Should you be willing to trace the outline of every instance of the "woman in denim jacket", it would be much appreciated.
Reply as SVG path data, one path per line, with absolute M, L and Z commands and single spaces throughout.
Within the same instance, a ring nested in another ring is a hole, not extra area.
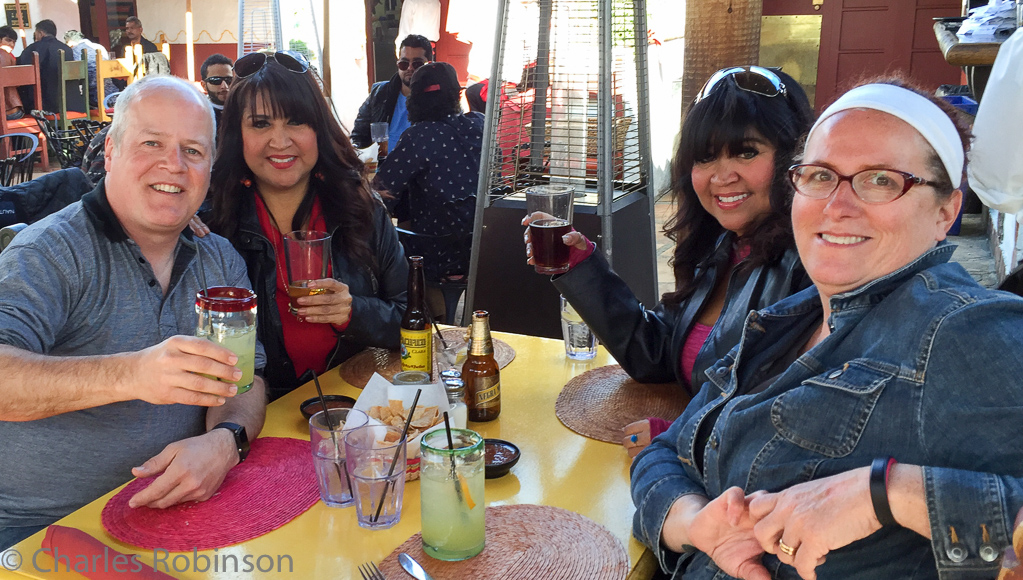
M 802 138 L 812 125 L 813 113 L 806 96 L 796 81 L 784 73 L 758 67 L 732 67 L 713 74 L 686 114 L 672 166 L 672 197 L 677 210 L 665 226 L 666 235 L 676 243 L 672 261 L 676 291 L 664 294 L 661 303 L 645 309 L 622 279 L 612 272 L 604 255 L 578 231 L 566 234 L 564 242 L 571 247 L 571 271 L 553 278 L 553 282 L 630 376 L 640 382 L 678 382 L 689 398 L 706 379 L 704 371 L 737 344 L 746 315 L 810 285 L 794 248 L 789 213 L 792 193 L 786 174 Z M 627 426 L 623 443 L 631 457 L 636 455 L 653 437 L 667 429 L 669 423 L 653 417 Z
M 955 247 L 942 242 L 959 211 L 967 131 L 929 96 L 889 83 L 859 86 L 828 107 L 809 134 L 802 163 L 790 171 L 797 192 L 791 209 L 799 257 L 816 285 L 748 317 L 739 345 L 706 372 L 710 379 L 671 428 L 651 444 L 633 463 L 634 535 L 656 552 L 662 568 L 678 579 L 861 578 L 994 578 L 1002 550 L 1011 543 L 1013 517 L 1023 505 L 1023 438 L 1018 437 L 1023 394 L 1017 383 L 1023 372 L 1023 299 L 979 287 L 959 265 L 947 263 Z

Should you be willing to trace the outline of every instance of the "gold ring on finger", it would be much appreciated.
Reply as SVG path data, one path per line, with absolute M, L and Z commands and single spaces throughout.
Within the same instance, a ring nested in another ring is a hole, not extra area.
M 779 539 L 779 550 L 789 556 L 793 558 L 795 554 L 798 547 L 792 547 L 788 545 Z

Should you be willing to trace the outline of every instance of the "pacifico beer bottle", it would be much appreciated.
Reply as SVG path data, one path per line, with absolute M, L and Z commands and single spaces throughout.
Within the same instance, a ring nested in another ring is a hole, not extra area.
M 473 314 L 468 355 L 462 369 L 462 376 L 465 387 L 469 421 L 480 422 L 495 420 L 499 415 L 501 409 L 500 390 L 500 371 L 495 359 L 489 327 L 489 314 L 482 310 L 477 310 Z
M 423 371 L 432 377 L 433 348 L 432 343 L 432 327 L 427 317 L 425 297 L 425 287 L 423 267 L 423 258 L 418 256 L 409 257 L 411 265 L 408 276 L 407 307 L 400 326 L 401 345 L 400 350 L 402 371 Z

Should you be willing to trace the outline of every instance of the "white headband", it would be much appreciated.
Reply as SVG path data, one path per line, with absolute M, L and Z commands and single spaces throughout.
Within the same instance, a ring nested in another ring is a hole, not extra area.
M 963 174 L 965 158 L 959 134 L 953 122 L 943 110 L 926 98 L 914 92 L 897 86 L 886 84 L 868 84 L 853 89 L 846 93 L 826 109 L 811 128 L 807 138 L 807 143 L 817 128 L 828 118 L 842 111 L 853 109 L 870 109 L 880 111 L 899 118 L 917 130 L 936 152 L 943 164 L 953 185 L 958 186 Z

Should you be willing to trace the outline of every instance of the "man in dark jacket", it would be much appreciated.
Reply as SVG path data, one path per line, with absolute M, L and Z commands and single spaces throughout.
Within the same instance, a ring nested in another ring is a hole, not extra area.
M 423 36 L 414 34 L 406 37 L 400 44 L 398 66 L 399 71 L 388 81 L 382 81 L 374 84 L 367 99 L 360 108 L 350 136 L 352 143 L 359 148 L 368 147 L 372 142 L 369 124 L 379 122 L 389 123 L 388 140 L 389 144 L 392 149 L 401 135 L 410 125 L 405 101 L 410 93 L 411 78 L 416 70 L 433 59 L 433 49 L 429 40 Z
M 134 51 L 134 45 L 138 44 L 142 46 L 143 54 L 159 52 L 159 50 L 155 44 L 143 37 L 143 29 L 141 20 L 134 16 L 126 18 L 125 31 L 125 35 L 128 39 Z
M 26 110 L 41 109 L 52 112 L 60 111 L 60 89 L 59 82 L 61 65 L 59 51 L 64 50 L 64 60 L 74 60 L 71 48 L 56 38 L 57 29 L 55 24 L 51 19 L 38 21 L 34 34 L 34 42 L 24 49 L 17 61 L 19 65 L 32 65 L 32 52 L 39 53 L 41 91 L 43 101 L 41 105 L 35 102 L 34 88 L 30 85 L 19 87 L 19 94 Z M 67 93 L 67 109 L 85 113 L 84 94 L 79 90 L 74 90 L 81 85 L 77 82 L 69 85 Z

